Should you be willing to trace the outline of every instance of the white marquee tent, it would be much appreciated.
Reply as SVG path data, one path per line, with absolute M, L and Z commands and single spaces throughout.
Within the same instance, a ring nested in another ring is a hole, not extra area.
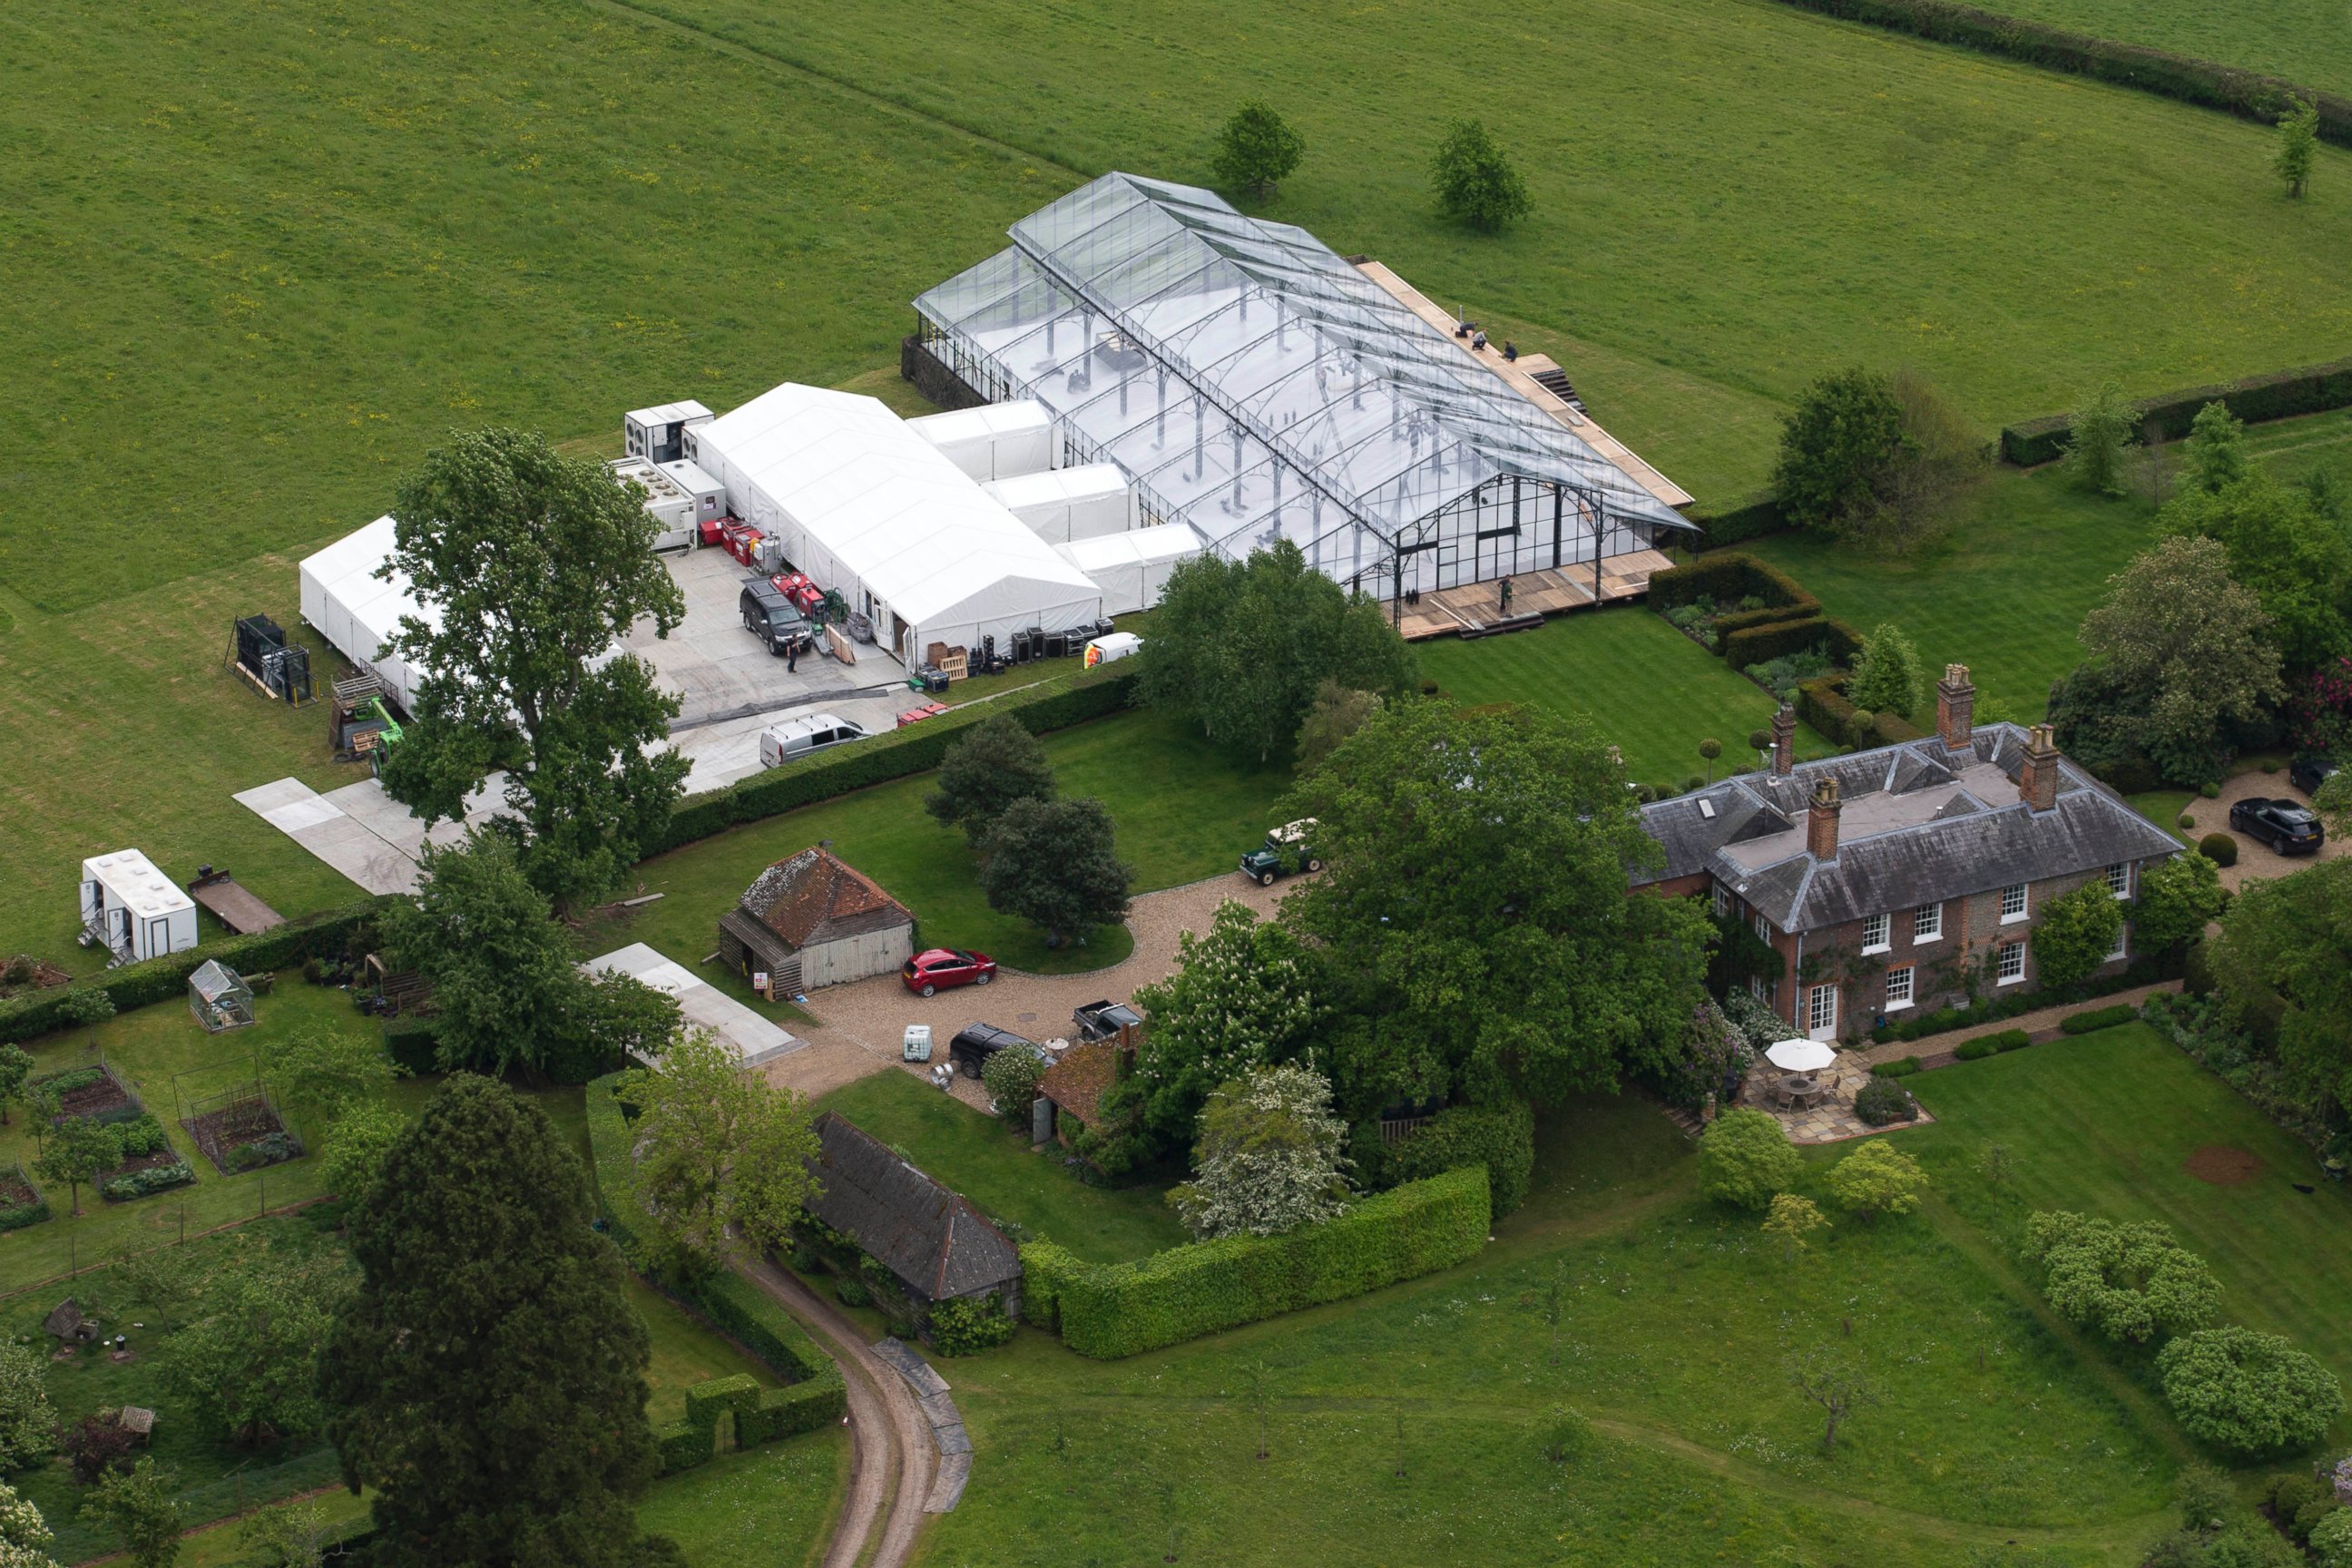
M 1046 471 L 1054 460 L 1055 446 L 1049 413 L 1043 405 L 1031 400 L 983 405 L 907 420 L 908 426 L 940 450 L 964 472 L 982 482 Z
M 786 557 L 874 620 L 877 639 L 915 663 L 933 642 L 971 648 L 985 633 L 1005 641 L 1014 631 L 1034 626 L 1066 631 L 1089 626 L 1103 615 L 1101 591 L 933 444 L 872 397 L 786 384 L 686 435 L 691 459 L 724 485 L 734 515 L 781 539 Z
M 303 560 L 299 566 L 300 616 L 356 666 L 375 671 L 403 709 L 412 712 L 426 671 L 382 648 L 404 616 L 415 615 L 431 627 L 439 626 L 439 616 L 416 600 L 406 576 L 396 572 L 389 581 L 379 581 L 373 574 L 391 556 L 394 544 L 394 521 L 387 515 Z
M 1110 616 L 1125 615 L 1156 605 L 1175 566 L 1202 553 L 1206 544 L 1189 523 L 1173 522 L 1131 531 L 1082 539 L 1055 546 L 1058 554 L 1094 581 L 1101 590 L 1103 614 Z
M 1013 477 L 990 482 L 982 487 L 1048 543 L 1056 544 L 1126 531 L 1138 525 L 1132 490 L 1122 470 L 1113 464 L 1094 464 Z

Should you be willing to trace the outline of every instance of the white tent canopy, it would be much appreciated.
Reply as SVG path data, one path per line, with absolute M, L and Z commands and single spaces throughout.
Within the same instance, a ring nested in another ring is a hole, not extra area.
M 1114 464 L 1095 464 L 1013 477 L 987 483 L 982 487 L 1048 543 L 1057 544 L 1125 531 L 1137 526 L 1132 489 L 1123 472 Z
M 411 712 L 426 672 L 383 647 L 404 616 L 415 616 L 429 626 L 439 626 L 439 613 L 418 602 L 405 575 L 395 572 L 388 582 L 376 579 L 374 574 L 391 557 L 394 545 L 394 521 L 387 515 L 303 560 L 299 566 L 301 616 L 357 667 L 375 671 L 402 707 Z
M 1073 542 L 1054 547 L 1064 559 L 1087 575 L 1101 589 L 1103 614 L 1117 616 L 1150 608 L 1157 604 L 1175 566 L 1200 554 L 1205 547 L 1203 540 L 1188 523 L 1173 522 L 1155 527 Z
M 978 405 L 907 420 L 908 427 L 924 437 L 971 478 L 984 481 L 1046 471 L 1053 461 L 1054 445 L 1050 416 L 1043 404 L 1031 400 Z
M 1102 614 L 1100 593 L 1086 574 L 1071 565 L 930 442 L 872 398 L 787 383 L 687 435 L 692 459 L 724 485 L 734 514 L 778 539 L 794 564 L 873 619 L 878 638 L 914 663 L 932 642 L 972 648 L 986 633 L 1003 640 L 1019 629 L 1075 630 L 1091 626 Z

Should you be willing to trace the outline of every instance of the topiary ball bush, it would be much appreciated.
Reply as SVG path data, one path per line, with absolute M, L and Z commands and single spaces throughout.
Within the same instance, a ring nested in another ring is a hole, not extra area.
M 1857 1092 L 1854 1100 L 1855 1114 L 1865 1123 L 1874 1127 L 1915 1121 L 1918 1114 L 1917 1103 L 1903 1085 L 1892 1079 L 1874 1077 Z
M 835 1288 L 836 1297 L 842 1305 L 852 1308 L 863 1308 L 871 1304 L 873 1295 L 858 1278 L 845 1275 L 836 1279 Z
M 2261 771 L 2266 774 L 2276 774 L 2280 770 L 2279 764 L 2275 761 L 2266 760 L 2261 763 Z
M 1777 1119 L 1759 1110 L 1741 1106 L 1725 1112 L 1704 1132 L 1699 1143 L 1700 1185 L 1703 1194 L 1717 1201 L 1759 1211 L 1769 1207 L 1772 1197 L 1794 1185 L 1802 1161 Z
M 2219 867 L 2227 868 L 2234 865 L 2238 858 L 2238 842 L 2228 833 L 2215 832 L 2207 835 L 2199 841 L 2199 851 Z
M 2217 799 L 2220 793 L 2220 786 L 2214 783 L 2209 782 L 2200 786 L 2200 795 L 2206 799 Z
M 2183 830 L 2193 830 L 2196 826 L 2196 821 L 2190 814 L 2184 812 L 2178 818 L 2178 826 Z

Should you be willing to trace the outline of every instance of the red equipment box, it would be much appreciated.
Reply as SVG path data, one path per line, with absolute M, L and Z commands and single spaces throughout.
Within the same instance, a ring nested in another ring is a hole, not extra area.
M 804 574 L 792 572 L 775 574 L 771 579 L 774 586 L 814 619 L 824 603 L 825 595 Z
M 902 712 L 898 716 L 897 727 L 903 728 L 920 721 L 944 713 L 948 710 L 945 705 L 938 703 L 926 703 L 915 709 Z
M 758 543 L 764 536 L 759 529 L 747 524 L 734 523 L 726 526 L 723 531 L 723 542 L 730 554 L 746 566 L 752 566 L 754 552 Z
M 723 544 L 726 529 L 734 521 L 731 518 L 702 519 L 698 524 L 699 544 L 703 546 L 712 546 Z

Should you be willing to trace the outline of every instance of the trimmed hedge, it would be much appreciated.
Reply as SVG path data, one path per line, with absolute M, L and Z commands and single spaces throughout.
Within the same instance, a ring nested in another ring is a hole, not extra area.
M 1715 511 L 1693 510 L 1685 514 L 1703 528 L 1705 534 L 1704 549 L 1709 551 L 1789 530 L 1792 525 L 1780 507 L 1777 494 L 1769 490 L 1754 493 Z
M 1534 1115 L 1526 1101 L 1514 1099 L 1496 1107 L 1455 1106 L 1441 1111 L 1406 1138 L 1396 1152 L 1393 1173 L 1403 1181 L 1424 1178 L 1470 1165 L 1481 1165 L 1487 1171 L 1494 1219 L 1499 1219 L 1518 1208 L 1528 1190 L 1534 1158 Z
M 1751 595 L 1794 613 L 1819 613 L 1820 602 L 1783 571 L 1744 552 L 1706 556 L 1653 574 L 1649 581 L 1650 607 L 1661 614 L 1706 595 L 1720 605 L 1735 605 Z
M 2221 401 L 2238 419 L 2254 423 L 2352 406 L 2352 359 L 2334 362 L 2162 394 L 2136 403 L 2141 413 L 2138 432 L 2145 440 L 2174 440 L 2187 433 L 2197 413 L 2209 403 Z M 2056 415 L 2023 421 L 2002 429 L 2000 447 L 2004 460 L 2028 468 L 2053 460 L 2063 454 L 2070 431 L 2071 415 Z M 2336 100 L 2347 117 L 2352 117 L 2352 105 Z M 2326 124 L 2323 107 L 2323 135 Z
M 1722 637 L 1718 649 L 1727 663 L 1738 671 L 1787 656 L 1807 651 L 1818 651 L 1838 668 L 1851 668 L 1861 647 L 1861 637 L 1842 622 L 1814 614 L 1743 627 Z
M 1882 1079 L 1896 1079 L 1915 1075 L 1924 1069 L 1921 1058 L 1915 1055 L 1893 1060 L 1880 1062 L 1874 1065 L 1871 1070 L 1873 1077 Z
M 2066 1035 L 2077 1035 L 2116 1026 L 2136 1020 L 2139 1016 L 2138 1007 L 2129 1004 L 2116 1004 L 2108 1006 L 2073 1014 L 2061 1020 L 2059 1027 Z
M 1023 1268 L 1023 1317 L 1027 1322 L 1048 1331 L 1059 1332 L 1062 1299 L 1071 1279 L 1088 1267 L 1066 1249 L 1050 1241 L 1024 1242 L 1018 1249 Z
M 752 775 L 723 788 L 688 797 L 677 805 L 662 841 L 644 847 L 649 857 L 716 834 L 731 826 L 758 820 L 936 768 L 964 729 L 993 714 L 1009 713 L 1037 735 L 1109 715 L 1133 704 L 1138 677 L 1134 669 L 1117 665 L 1074 676 L 1066 684 L 1042 691 L 964 705 L 929 721 Z
M 1306 1307 L 1345 1299 L 1465 1262 L 1477 1255 L 1486 1240 L 1491 1203 L 1486 1167 L 1475 1164 L 1365 1199 L 1328 1221 L 1276 1237 L 1229 1237 L 1174 1248 L 1132 1263 L 1072 1270 L 1052 1285 L 1061 1334 L 1068 1347 L 1095 1359 L 1117 1359 Z
M 1861 749 L 1921 738 L 1924 732 L 1900 714 L 1885 713 L 1874 715 L 1874 722 L 1865 728 L 1855 723 L 1859 710 L 1839 689 L 1846 677 L 1832 675 L 1800 683 L 1792 702 L 1799 717 L 1819 732 L 1843 745 Z M 1851 637 L 1851 630 L 1839 626 Z
M 756 1404 L 736 1405 L 739 1437 L 747 1446 L 814 1429 L 839 1420 L 846 1411 L 845 1388 L 836 1364 L 772 1297 L 731 1269 L 715 1269 L 698 1279 L 685 1299 L 721 1331 L 734 1339 L 789 1385 L 760 1392 Z M 625 1219 L 630 1147 L 625 1115 L 612 1092 L 621 1074 L 614 1073 L 590 1082 L 584 1091 L 592 1172 L 606 1228 L 625 1258 L 635 1262 L 640 1244 Z
M 2030 1036 L 2023 1029 L 2011 1028 L 1972 1037 L 1962 1042 L 1954 1048 L 1954 1056 L 1958 1060 L 1970 1061 L 1982 1059 L 1999 1053 L 2024 1047 L 2032 1043 Z
M 261 973 L 294 968 L 309 958 L 341 955 L 354 933 L 373 921 L 386 900 L 373 897 L 357 903 L 307 916 L 266 931 L 220 940 L 179 952 L 115 968 L 86 982 L 0 1003 L 0 1043 L 24 1041 L 66 1028 L 65 999 L 93 990 L 105 992 L 118 1014 L 168 1000 L 184 999 L 188 977 L 205 962 L 215 959 L 239 973 Z
M 2266 122 L 2274 121 L 2288 93 L 2313 101 L 2318 108 L 2320 139 L 2352 147 L 2352 100 L 2262 74 L 2165 50 L 2074 33 L 2045 23 L 1987 11 L 1948 0 L 1782 0 L 1794 6 L 2115 84 Z
M 713 1432 L 685 1419 L 655 1425 L 654 1436 L 657 1455 L 659 1474 L 667 1475 L 698 1466 L 711 1458 L 714 1445 Z

